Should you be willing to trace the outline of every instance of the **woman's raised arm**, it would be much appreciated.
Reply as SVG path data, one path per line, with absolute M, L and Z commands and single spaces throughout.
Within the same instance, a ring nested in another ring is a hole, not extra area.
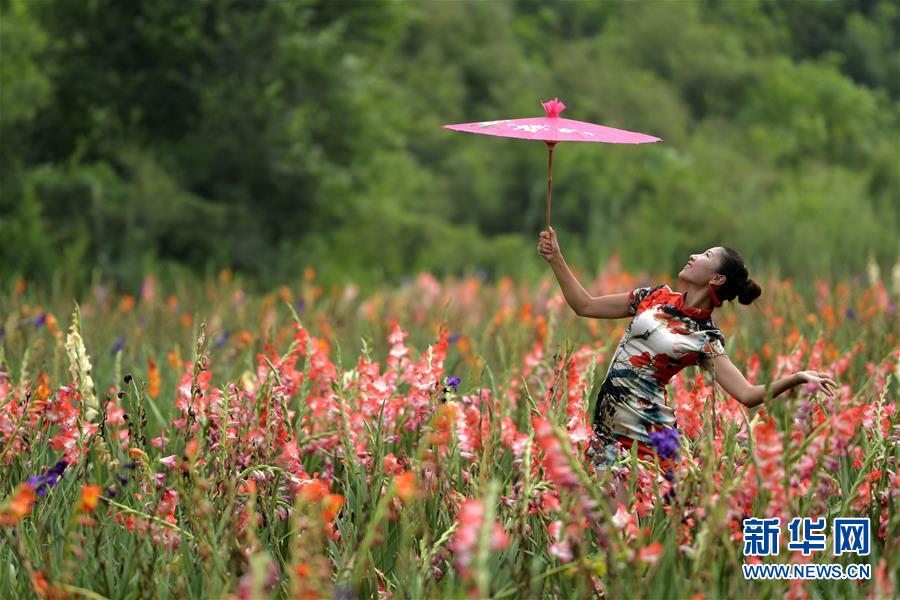
M 577 280 L 562 256 L 554 230 L 550 227 L 546 230 L 541 232 L 538 247 L 539 252 L 551 266 L 558 281 L 568 304 L 579 316 L 605 319 L 624 318 L 630 316 L 628 309 L 629 292 L 594 297 L 589 294 Z

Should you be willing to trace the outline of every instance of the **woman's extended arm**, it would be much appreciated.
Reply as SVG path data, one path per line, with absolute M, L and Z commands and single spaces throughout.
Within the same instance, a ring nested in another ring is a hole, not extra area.
M 563 257 L 557 241 L 555 231 L 550 227 L 546 230 L 541 232 L 538 247 L 539 252 L 551 266 L 558 281 L 568 304 L 579 316 L 591 299 L 590 295 L 577 280 L 569 268 Z
M 762 385 L 751 385 L 731 361 L 725 353 L 700 362 L 703 369 L 711 371 L 714 379 L 724 390 L 741 403 L 749 407 L 754 407 L 785 392 L 802 383 L 816 384 L 816 391 L 822 390 L 828 395 L 833 397 L 834 393 L 828 386 L 836 386 L 836 384 L 826 373 L 813 371 L 802 371 L 773 381 L 769 387 L 769 395 L 766 397 L 766 387 Z

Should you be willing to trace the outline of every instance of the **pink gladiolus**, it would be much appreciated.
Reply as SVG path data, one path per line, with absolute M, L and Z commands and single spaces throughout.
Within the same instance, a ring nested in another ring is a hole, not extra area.
M 457 564 L 462 575 L 466 576 L 474 554 L 477 549 L 479 535 L 484 519 L 484 507 L 482 501 L 477 499 L 466 499 L 461 506 L 458 518 L 458 527 L 451 542 L 450 546 L 456 556 Z M 509 541 L 508 536 L 499 523 L 493 522 L 490 543 L 490 550 L 499 550 L 505 548 Z
M 533 416 L 532 421 L 535 432 L 535 438 L 539 447 L 543 450 L 544 456 L 543 464 L 545 472 L 551 480 L 557 485 L 564 488 L 577 488 L 579 484 L 577 476 L 571 469 L 560 442 L 555 436 L 550 423 L 541 417 Z
M 550 523 L 548 527 L 548 532 L 551 538 L 551 542 L 548 547 L 548 551 L 552 556 L 556 556 L 563 563 L 569 562 L 573 559 L 573 554 L 570 542 L 563 531 L 563 523 L 560 519 Z
M 658 561 L 662 553 L 662 544 L 659 542 L 655 542 L 645 547 L 641 548 L 638 554 L 638 561 L 645 562 L 652 564 L 656 564 Z

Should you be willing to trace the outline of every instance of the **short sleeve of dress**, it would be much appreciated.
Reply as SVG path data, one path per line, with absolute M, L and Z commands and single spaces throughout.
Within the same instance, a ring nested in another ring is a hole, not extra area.
M 725 340 L 723 332 L 718 327 L 710 330 L 706 330 L 707 337 L 707 341 L 704 345 L 701 351 L 703 359 L 710 359 L 716 356 L 725 354 Z
M 639 304 L 647 297 L 657 290 L 662 288 L 664 286 L 660 285 L 658 286 L 651 286 L 635 288 L 635 289 L 629 292 L 628 301 L 628 309 L 629 315 L 634 316 L 636 315 Z

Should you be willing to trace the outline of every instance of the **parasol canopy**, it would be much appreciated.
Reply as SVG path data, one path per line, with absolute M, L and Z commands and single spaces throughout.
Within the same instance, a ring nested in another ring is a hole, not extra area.
M 442 126 L 447 129 L 485 135 L 544 141 L 548 149 L 547 227 L 550 227 L 550 212 L 552 189 L 552 154 L 556 143 L 563 141 L 596 142 L 624 144 L 640 144 L 661 141 L 660 137 L 559 117 L 566 105 L 557 98 L 553 100 L 541 103 L 547 114 L 543 117 L 499 120 L 447 125 Z

